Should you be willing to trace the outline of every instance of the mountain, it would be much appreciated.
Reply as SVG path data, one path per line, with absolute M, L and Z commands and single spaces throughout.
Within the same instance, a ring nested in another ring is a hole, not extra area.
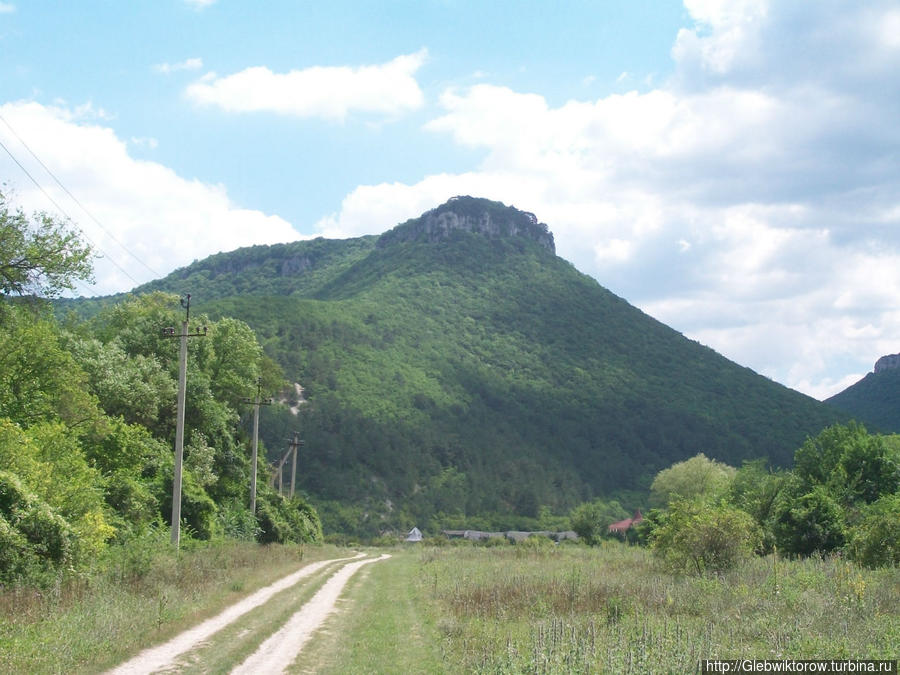
M 191 293 L 196 312 L 241 318 L 256 330 L 268 354 L 282 365 L 288 378 L 304 388 L 299 417 L 278 405 L 264 411 L 260 427 L 272 461 L 280 454 L 291 429 L 300 428 L 306 443 L 301 461 L 301 485 L 320 505 L 327 526 L 351 529 L 363 518 L 374 531 L 384 523 L 421 524 L 436 514 L 468 519 L 494 514 L 537 515 L 544 505 L 560 513 L 586 498 L 645 490 L 657 470 L 701 452 L 735 466 L 748 458 L 766 457 L 777 465 L 790 465 L 794 451 L 807 436 L 844 417 L 832 408 L 766 379 L 654 320 L 556 256 L 552 233 L 535 215 L 483 199 L 458 197 L 381 235 L 336 241 L 320 239 L 273 246 L 257 246 L 212 256 L 135 290 Z
M 883 356 L 876 361 L 873 371 L 856 383 L 825 401 L 833 407 L 845 412 L 864 424 L 872 431 L 887 433 L 900 433 L 900 354 Z

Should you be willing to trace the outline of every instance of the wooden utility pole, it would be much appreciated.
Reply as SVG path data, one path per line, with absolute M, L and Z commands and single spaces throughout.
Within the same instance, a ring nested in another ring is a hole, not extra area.
M 278 463 L 277 467 L 271 474 L 269 482 L 270 487 L 274 488 L 277 479 L 279 495 L 282 495 L 282 472 L 284 464 L 292 451 L 290 447 L 284 454 Z
M 257 481 L 258 447 L 258 435 L 259 409 L 261 405 L 271 405 L 273 401 L 271 398 L 261 399 L 261 378 L 257 378 L 257 393 L 255 399 L 244 398 L 243 402 L 252 404 L 254 408 L 252 440 L 251 475 L 251 512 L 255 517 L 256 509 Z
M 177 548 L 180 544 L 180 532 L 182 476 L 184 427 L 187 359 L 187 338 L 207 336 L 207 326 L 202 326 L 193 333 L 189 332 L 190 299 L 192 295 L 188 294 L 181 300 L 181 305 L 186 311 L 185 319 L 182 323 L 181 332 L 176 334 L 176 328 L 170 327 L 162 329 L 163 337 L 180 337 L 179 380 L 177 398 L 177 413 L 175 447 L 175 461 L 173 483 L 171 543 Z
M 290 498 L 293 499 L 295 492 L 295 482 L 299 448 L 304 445 L 304 441 L 298 439 L 299 432 L 294 432 L 292 441 L 291 441 L 290 446 L 293 451 L 290 494 Z

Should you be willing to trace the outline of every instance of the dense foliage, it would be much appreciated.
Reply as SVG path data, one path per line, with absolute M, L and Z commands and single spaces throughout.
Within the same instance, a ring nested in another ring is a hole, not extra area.
M 30 218 L 20 210 L 11 210 L 6 196 L 0 191 L 0 295 L 11 295 L 20 296 L 28 294 L 47 296 L 55 296 L 64 290 L 73 288 L 75 280 L 90 278 L 92 252 L 90 246 L 83 243 L 77 233 L 65 224 L 43 213 Z
M 845 551 L 849 557 L 869 567 L 899 564 L 900 556 L 900 438 L 872 435 L 856 423 L 829 427 L 797 449 L 793 470 L 767 471 L 760 461 L 747 463 L 739 470 L 723 471 L 701 455 L 660 472 L 654 484 L 692 463 L 697 476 L 717 470 L 725 477 L 724 485 L 706 481 L 706 488 L 686 496 L 676 493 L 663 509 L 651 511 L 638 528 L 642 537 L 671 568 L 703 574 L 708 571 L 720 572 L 733 566 L 754 550 L 766 554 L 776 550 L 783 555 L 803 557 Z
M 836 395 L 829 398 L 826 402 L 838 409 L 843 410 L 875 431 L 900 433 L 900 369 L 895 368 L 867 374 L 863 379 Z
M 25 302 L 0 294 L 0 585 L 20 582 L 47 583 L 60 573 L 96 563 L 110 547 L 167 525 L 171 515 L 174 429 L 178 342 L 162 337 L 161 328 L 180 324 L 177 296 L 152 294 L 118 303 L 86 322 L 71 317 L 61 326 L 37 297 Z M 186 405 L 186 434 L 182 513 L 186 532 L 201 540 L 227 535 L 271 541 L 309 541 L 322 539 L 317 513 L 301 498 L 289 501 L 264 489 L 266 510 L 257 521 L 249 512 L 249 465 L 241 414 L 241 398 L 255 393 L 258 379 L 268 392 L 282 388 L 281 369 L 265 356 L 254 334 L 244 322 L 225 317 L 212 322 L 201 316 L 197 321 L 209 323 L 206 338 L 190 340 Z M 41 215 L 38 230 L 54 234 L 43 239 L 22 235 L 32 248 L 23 250 L 35 272 L 27 287 L 50 291 L 88 273 L 57 249 L 60 241 L 77 257 L 85 253 L 72 233 Z M 0 201 L 0 222 L 6 228 L 25 227 L 30 221 L 19 214 L 11 216 Z M 277 515 L 278 529 L 267 526 Z M 53 249 L 42 257 L 42 247 Z
M 452 230 L 439 240 L 415 235 L 427 218 L 414 219 L 383 235 L 336 242 L 321 240 L 239 250 L 202 260 L 141 290 L 191 291 L 212 317 L 236 316 L 254 329 L 264 349 L 305 392 L 299 418 L 278 405 L 263 411 L 261 428 L 273 462 L 282 452 L 291 431 L 299 429 L 305 440 L 300 475 L 301 487 L 315 497 L 330 528 L 370 535 L 417 526 L 433 532 L 452 523 L 482 523 L 493 529 L 537 524 L 543 506 L 560 515 L 578 503 L 601 496 L 636 505 L 658 470 L 698 453 L 734 465 L 759 456 L 784 467 L 805 437 L 842 418 L 829 408 L 740 367 L 657 322 L 603 288 L 530 237 L 550 236 L 533 216 L 486 200 L 458 198 L 436 209 L 529 231 L 529 236 L 485 236 L 478 232 Z

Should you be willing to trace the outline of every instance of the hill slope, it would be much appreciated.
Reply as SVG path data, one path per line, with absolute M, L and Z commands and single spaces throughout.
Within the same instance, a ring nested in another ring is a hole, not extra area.
M 874 372 L 869 373 L 861 380 L 826 401 L 830 405 L 845 412 L 864 424 L 872 431 L 900 433 L 900 369 L 897 355 L 883 357 L 876 362 Z
M 301 427 L 306 443 L 301 486 L 319 499 L 358 504 L 361 513 L 380 514 L 395 522 L 423 521 L 434 514 L 536 513 L 542 504 L 561 510 L 592 496 L 645 488 L 657 470 L 700 452 L 735 465 L 747 458 L 764 457 L 786 466 L 803 439 L 842 417 L 836 411 L 737 365 L 649 317 L 554 254 L 552 234 L 534 216 L 488 200 L 457 198 L 380 236 L 338 241 L 318 240 L 220 253 L 139 289 L 190 292 L 199 311 L 242 318 L 256 330 L 268 353 L 282 364 L 289 378 L 305 386 L 308 401 L 298 422 L 284 409 L 265 410 L 261 430 L 274 458 L 290 428 Z

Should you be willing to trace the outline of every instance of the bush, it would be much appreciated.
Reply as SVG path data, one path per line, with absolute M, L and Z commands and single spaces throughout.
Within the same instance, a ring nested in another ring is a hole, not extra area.
M 900 566 L 900 493 L 884 496 L 869 506 L 864 513 L 863 519 L 855 529 L 849 548 L 851 558 L 863 565 L 872 568 L 882 566 Z
M 701 575 L 707 572 L 724 572 L 751 555 L 759 540 L 758 528 L 749 514 L 724 504 L 709 505 L 699 501 L 678 500 L 671 504 L 669 510 L 661 515 L 650 535 L 652 550 L 671 570 L 679 572 L 695 572 Z
M 132 533 L 142 532 L 153 522 L 158 519 L 159 509 L 159 503 L 148 486 L 125 471 L 118 471 L 107 479 L 105 494 L 105 501 L 117 514 Z
M 322 541 L 322 527 L 315 510 L 302 498 L 288 500 L 273 492 L 265 490 L 259 493 L 257 503 L 257 520 L 259 528 L 257 539 L 262 543 L 280 543 L 293 542 L 298 543 Z
M 45 503 L 35 503 L 26 511 L 22 513 L 16 524 L 17 529 L 22 533 L 38 556 L 58 566 L 71 561 L 74 557 L 76 542 L 76 537 L 68 523 Z
M 843 546 L 845 541 L 843 511 L 824 486 L 816 486 L 812 491 L 797 498 L 792 498 L 790 492 L 782 495 L 779 504 L 776 508 L 774 531 L 780 550 L 795 555 L 810 555 L 817 552 L 823 554 L 833 551 Z
M 38 560 L 30 549 L 27 542 L 22 534 L 10 525 L 10 523 L 0 514 L 0 584 L 7 584 L 22 579 L 27 573 L 27 569 Z
M 182 491 L 181 518 L 189 529 L 192 536 L 198 539 L 207 540 L 214 538 L 220 532 L 216 505 L 203 488 L 196 483 L 190 471 L 184 469 L 182 476 Z M 157 477 L 153 484 L 153 490 L 160 506 L 160 514 L 167 523 L 171 524 L 173 475 L 168 474 Z
M 228 538 L 249 541 L 255 541 L 259 534 L 259 525 L 247 506 L 236 501 L 232 500 L 219 505 L 218 516 L 221 531 Z
M 0 471 L 0 581 L 7 583 L 24 580 L 37 581 L 33 576 L 50 568 L 59 568 L 74 561 L 76 554 L 77 538 L 68 522 L 54 511 L 50 506 L 39 500 L 24 487 L 16 475 L 9 472 Z
M 571 511 L 569 516 L 572 530 L 576 532 L 583 541 L 592 546 L 598 544 L 603 537 L 607 535 L 609 525 L 629 516 L 623 507 L 615 500 L 608 502 L 598 499 L 593 501 L 580 504 Z

